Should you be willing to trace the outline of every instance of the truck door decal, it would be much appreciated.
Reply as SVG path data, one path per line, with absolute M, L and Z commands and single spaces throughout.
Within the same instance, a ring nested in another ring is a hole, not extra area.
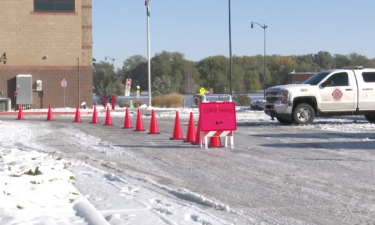
M 335 89 L 332 93 L 333 98 L 336 100 L 340 100 L 343 95 L 343 94 L 339 89 Z

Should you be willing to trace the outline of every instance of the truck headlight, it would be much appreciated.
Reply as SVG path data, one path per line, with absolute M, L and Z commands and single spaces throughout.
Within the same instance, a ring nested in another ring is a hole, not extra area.
M 281 94 L 281 100 L 283 101 L 287 101 L 288 99 L 289 92 L 287 91 L 282 91 Z

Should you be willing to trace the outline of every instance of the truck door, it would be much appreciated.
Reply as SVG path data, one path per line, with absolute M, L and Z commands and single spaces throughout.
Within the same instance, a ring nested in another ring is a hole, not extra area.
M 375 72 L 371 71 L 356 71 L 357 76 L 359 89 L 358 91 L 359 95 L 358 94 L 359 99 L 358 106 L 359 110 L 367 110 L 369 109 L 374 110 L 375 108 Z
M 356 83 L 353 76 L 352 71 L 346 72 L 337 72 L 330 75 L 319 85 L 320 89 L 321 105 L 321 111 L 346 111 L 351 110 L 355 111 L 356 107 Z

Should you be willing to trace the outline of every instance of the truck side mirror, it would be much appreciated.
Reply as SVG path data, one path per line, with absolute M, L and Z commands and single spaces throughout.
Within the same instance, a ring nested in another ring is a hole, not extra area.
M 323 82 L 322 86 L 324 87 L 328 87 L 333 86 L 333 81 L 331 80 L 327 80 Z

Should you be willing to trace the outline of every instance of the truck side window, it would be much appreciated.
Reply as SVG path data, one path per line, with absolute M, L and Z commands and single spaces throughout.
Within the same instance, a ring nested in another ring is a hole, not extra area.
M 341 72 L 343 73 L 337 73 L 333 75 L 329 78 L 327 79 L 330 80 L 333 82 L 332 86 L 349 86 L 348 74 L 345 72 Z
M 375 82 L 375 73 L 373 72 L 365 72 L 363 73 L 362 74 L 362 75 L 364 82 L 368 83 L 371 82 Z

